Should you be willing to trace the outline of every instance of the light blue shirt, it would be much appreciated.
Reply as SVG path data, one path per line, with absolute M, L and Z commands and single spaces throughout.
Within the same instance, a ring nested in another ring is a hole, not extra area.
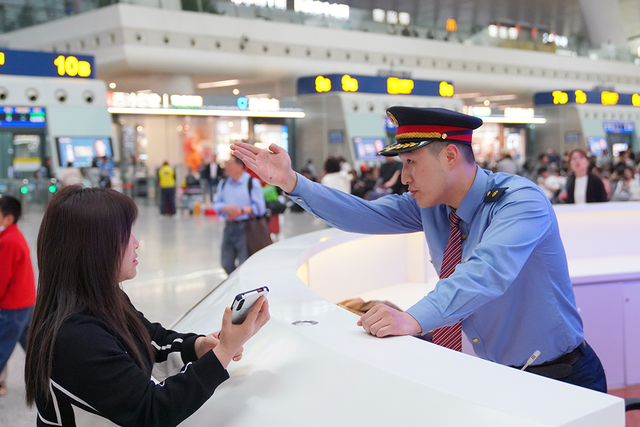
M 456 211 L 461 219 L 460 226 L 464 239 L 462 243 L 462 261 L 450 277 L 438 281 L 435 289 L 406 311 L 420 323 L 423 333 L 460 321 L 478 356 L 505 365 L 522 366 L 537 349 L 542 353 L 533 365 L 554 359 L 575 349 L 584 339 L 581 319 L 576 307 L 565 254 L 554 210 L 547 197 L 534 183 L 522 177 L 500 173 L 495 174 L 478 168 L 474 183 Z M 391 234 L 424 231 L 433 265 L 439 274 L 450 230 L 448 215 L 451 210 L 450 206 L 440 205 L 424 209 L 408 194 L 386 196 L 371 202 L 316 184 L 299 175 L 297 187 L 289 196 L 306 210 L 338 228 L 353 232 L 375 234 Z M 490 202 L 483 202 L 490 189 L 509 187 L 500 199 Z
M 254 216 L 258 217 L 263 216 L 266 212 L 266 206 L 261 184 L 258 180 L 252 177 L 246 172 L 244 172 L 236 182 L 230 177 L 224 179 L 218 184 L 216 193 L 214 197 L 214 210 L 219 213 L 224 206 L 237 206 L 242 207 L 251 206 Z M 243 214 L 233 220 L 238 221 L 249 219 L 249 215 Z M 249 195 L 248 187 L 249 179 L 253 179 L 251 193 Z M 221 215 L 226 221 L 227 215 L 223 212 Z

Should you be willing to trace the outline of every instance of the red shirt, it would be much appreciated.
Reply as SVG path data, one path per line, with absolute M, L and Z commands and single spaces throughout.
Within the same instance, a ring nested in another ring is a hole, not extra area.
M 14 223 L 0 233 L 0 309 L 11 310 L 21 309 L 29 307 L 35 304 L 36 293 L 34 276 L 29 247 L 23 235 Z

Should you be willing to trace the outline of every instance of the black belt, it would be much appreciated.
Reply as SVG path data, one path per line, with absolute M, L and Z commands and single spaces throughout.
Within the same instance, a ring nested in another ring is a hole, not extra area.
M 586 341 L 584 341 L 572 351 L 561 356 L 556 359 L 537 365 L 527 367 L 525 370 L 532 373 L 555 379 L 560 379 L 568 377 L 572 373 L 573 365 L 583 357 L 586 346 Z M 514 368 L 518 369 L 522 369 L 522 366 Z

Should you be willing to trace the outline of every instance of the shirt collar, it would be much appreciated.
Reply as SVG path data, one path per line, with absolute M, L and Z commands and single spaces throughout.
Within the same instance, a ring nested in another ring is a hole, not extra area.
M 466 223 L 470 223 L 477 209 L 482 202 L 485 194 L 488 181 L 488 175 L 480 167 L 476 165 L 476 175 L 473 183 L 467 194 L 465 196 L 456 211 L 457 215 Z M 448 211 L 452 210 L 449 206 Z

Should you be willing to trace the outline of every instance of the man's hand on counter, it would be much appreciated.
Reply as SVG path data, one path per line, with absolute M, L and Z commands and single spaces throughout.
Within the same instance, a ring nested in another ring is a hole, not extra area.
M 378 337 L 407 335 L 416 335 L 422 332 L 421 326 L 410 314 L 396 310 L 383 304 L 380 304 L 375 306 L 361 317 L 356 324 L 363 327 L 367 333 Z

